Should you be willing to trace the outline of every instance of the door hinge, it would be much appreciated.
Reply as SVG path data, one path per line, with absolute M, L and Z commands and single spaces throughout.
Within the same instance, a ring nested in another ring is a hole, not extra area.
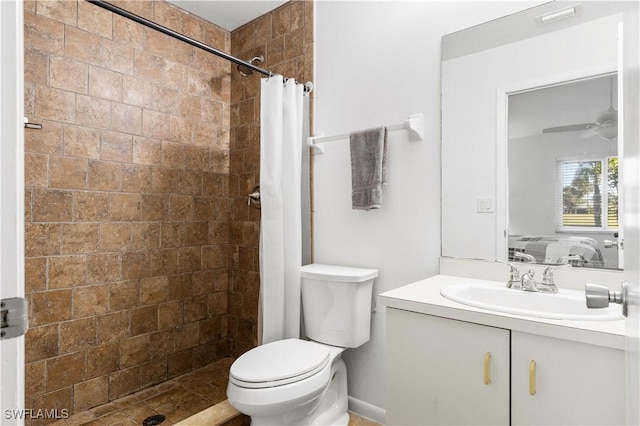
M 8 339 L 25 334 L 28 328 L 28 317 L 27 300 L 23 298 L 18 297 L 14 298 L 1 299 L 0 302 L 1 323 L 0 328 L 0 339 Z

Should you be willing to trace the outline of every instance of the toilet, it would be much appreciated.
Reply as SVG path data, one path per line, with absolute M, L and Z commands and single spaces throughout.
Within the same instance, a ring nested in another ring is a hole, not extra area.
M 345 349 L 358 347 L 369 340 L 373 280 L 379 275 L 377 270 L 318 264 L 304 265 L 301 270 L 302 310 L 306 335 L 310 340 L 292 338 L 268 343 L 250 350 L 238 358 L 230 368 L 227 396 L 229 403 L 239 411 L 251 417 L 251 425 L 349 425 L 346 365 L 340 356 Z

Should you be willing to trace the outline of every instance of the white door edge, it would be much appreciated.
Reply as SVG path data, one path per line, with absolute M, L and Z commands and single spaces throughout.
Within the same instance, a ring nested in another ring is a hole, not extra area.
M 24 123 L 23 18 L 23 1 L 0 1 L 0 100 L 0 191 L 0 298 L 24 297 Z M 24 367 L 25 363 L 24 350 L 24 336 L 0 340 L 0 425 L 24 425 Z
M 619 104 L 623 118 L 623 159 L 622 180 L 625 190 L 624 215 L 624 275 L 629 287 L 629 315 L 626 321 L 626 401 L 621 401 L 620 406 L 626 405 L 627 425 L 640 425 L 640 210 L 640 125 L 638 118 L 640 114 L 640 84 L 638 75 L 640 66 L 640 8 L 636 2 L 634 8 L 624 13 L 623 20 L 619 34 L 619 59 L 620 63 L 619 86 L 624 88 L 624 97 Z

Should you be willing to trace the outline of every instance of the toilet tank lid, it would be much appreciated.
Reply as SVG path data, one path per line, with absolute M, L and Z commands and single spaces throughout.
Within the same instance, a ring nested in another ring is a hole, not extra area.
M 342 266 L 321 264 L 310 264 L 302 266 L 301 271 L 302 278 L 307 278 L 332 281 L 347 282 L 362 282 L 378 277 L 378 269 L 368 269 Z

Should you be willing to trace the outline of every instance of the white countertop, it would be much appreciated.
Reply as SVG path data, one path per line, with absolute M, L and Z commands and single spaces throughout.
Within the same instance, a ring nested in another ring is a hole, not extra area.
M 479 283 L 493 285 L 504 286 L 505 282 L 493 281 L 446 275 L 437 275 L 378 295 L 379 303 L 388 307 L 485 325 L 557 338 L 619 349 L 625 349 L 625 320 L 593 321 L 580 321 L 548 319 L 510 314 L 468 306 L 445 298 L 439 293 L 442 288 L 449 285 Z

